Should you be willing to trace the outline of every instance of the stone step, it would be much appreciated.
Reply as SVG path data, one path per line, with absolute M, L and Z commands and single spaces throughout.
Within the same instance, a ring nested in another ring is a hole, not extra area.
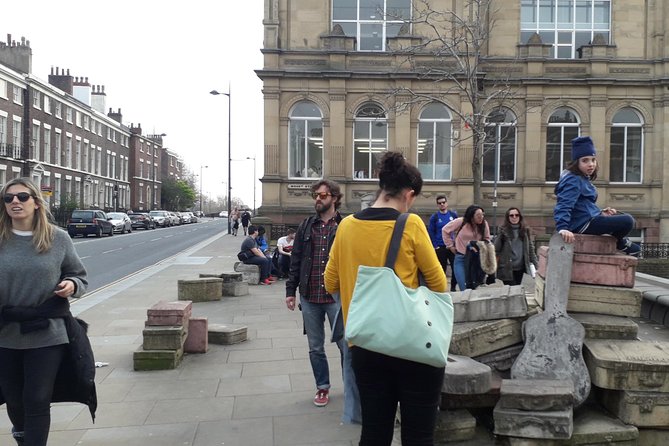
M 638 324 L 632 320 L 625 317 L 586 313 L 574 313 L 570 315 L 576 320 L 582 324 L 586 332 L 585 339 L 622 339 L 633 340 L 637 339 L 638 329 Z
M 501 319 L 492 321 L 468 322 L 456 323 L 454 324 L 449 353 L 459 355 L 473 357 L 482 355 L 496 351 L 522 342 L 521 327 L 523 322 L 519 319 Z
M 208 329 L 208 339 L 210 343 L 215 344 L 228 345 L 243 342 L 247 340 L 247 333 L 248 331 L 247 326 L 218 324 L 209 324 Z
M 549 411 L 571 409 L 573 408 L 574 394 L 574 388 L 572 380 L 519 379 L 506 379 L 502 381 L 500 391 L 500 400 L 498 406 L 504 409 L 515 409 L 529 411 Z
M 573 260 L 572 267 L 571 282 L 597 285 L 614 286 L 632 288 L 634 284 L 636 269 L 639 260 L 635 257 L 621 254 L 609 255 L 575 254 Z M 545 246 L 538 249 L 539 261 L 538 275 L 544 278 L 546 277 L 546 271 L 548 248 Z
M 166 370 L 175 369 L 180 364 L 183 357 L 183 349 L 173 350 L 144 350 L 142 345 L 133 354 L 134 371 L 139 371 Z

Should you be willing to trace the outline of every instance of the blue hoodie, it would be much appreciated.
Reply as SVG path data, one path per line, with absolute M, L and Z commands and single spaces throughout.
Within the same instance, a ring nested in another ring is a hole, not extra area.
M 554 219 L 556 223 L 556 231 L 566 229 L 572 232 L 581 233 L 586 229 L 590 221 L 595 217 L 601 215 L 601 209 L 595 204 L 598 196 L 596 188 L 587 176 L 577 175 L 565 169 L 561 174 L 560 179 L 555 188 L 555 193 L 557 197 L 557 203 L 554 209 Z

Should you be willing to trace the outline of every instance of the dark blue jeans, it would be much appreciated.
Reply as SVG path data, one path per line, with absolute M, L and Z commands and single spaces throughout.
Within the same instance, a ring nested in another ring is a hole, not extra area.
M 25 431 L 24 443 L 27 446 L 42 446 L 47 445 L 50 423 L 50 407 L 54 384 L 58 370 L 62 361 L 65 356 L 67 344 L 63 344 L 54 346 L 23 350 L 0 348 L 0 388 L 6 401 L 8 415 L 16 432 Z
M 271 260 L 265 256 L 261 257 L 259 256 L 255 256 L 242 262 L 245 264 L 249 264 L 258 265 L 260 268 L 260 282 L 266 279 L 270 276 Z
M 378 445 L 391 445 L 393 435 L 395 414 L 399 401 L 401 414 L 401 440 L 403 446 L 432 446 L 434 442 L 434 435 L 445 369 L 392 357 L 353 346 L 350 350 L 352 357 L 352 364 L 360 396 L 362 411 L 362 430 L 359 446 Z
M 617 239 L 617 248 L 621 249 L 625 247 L 625 239 L 634 227 L 635 221 L 631 215 L 627 214 L 615 214 L 617 215 L 605 216 L 598 216 L 593 218 L 583 234 L 598 235 L 611 235 Z

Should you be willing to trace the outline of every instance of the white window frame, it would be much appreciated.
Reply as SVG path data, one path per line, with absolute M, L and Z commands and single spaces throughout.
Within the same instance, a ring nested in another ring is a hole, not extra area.
M 543 42 L 553 45 L 553 52 L 552 57 L 556 58 L 571 59 L 577 58 L 578 49 L 576 41 L 578 33 L 589 32 L 589 41 L 591 42 L 596 34 L 608 35 L 607 43 L 611 43 L 612 25 L 612 0 L 521 0 L 521 43 L 527 43 L 527 39 L 534 33 L 539 33 Z M 596 5 L 608 4 L 608 16 L 605 23 L 596 26 Z M 589 22 L 576 22 L 580 5 L 588 7 Z M 565 6 L 570 8 L 569 14 L 563 14 Z M 551 21 L 541 21 L 546 15 L 550 16 Z M 569 54 L 567 58 L 564 50 L 568 50 Z M 553 41 L 547 41 L 546 37 Z
M 370 102 L 361 106 L 356 112 L 354 120 L 353 139 L 352 150 L 353 148 L 352 164 L 353 180 L 377 181 L 378 177 L 375 173 L 377 161 L 377 157 L 388 150 L 389 139 L 389 135 L 387 113 L 378 103 Z M 367 163 L 366 170 L 360 170 L 356 171 L 355 150 L 367 151 Z M 383 116 L 374 117 L 365 115 L 364 109 L 372 107 L 377 107 L 383 112 Z M 373 134 L 374 130 L 373 126 L 380 124 L 385 127 L 385 136 L 380 139 L 376 139 Z M 356 139 L 356 135 L 358 126 L 367 126 L 368 138 L 362 139 Z M 367 143 L 365 148 L 365 144 L 360 143 Z
M 623 181 L 615 181 L 611 180 L 611 183 L 616 184 L 639 184 L 643 183 L 644 171 L 644 157 L 645 137 L 643 116 L 638 111 L 631 107 L 624 107 L 616 112 L 613 119 L 621 112 L 627 110 L 632 111 L 640 121 L 637 123 L 621 123 L 611 122 L 611 128 L 624 128 L 623 145 L 623 154 L 622 164 Z M 628 146 L 628 132 L 630 128 L 636 128 L 640 129 L 640 164 L 639 181 L 627 181 Z M 611 132 L 609 152 L 610 153 L 609 166 L 609 179 L 611 179 L 612 159 L 611 161 L 613 145 L 611 140 L 613 136 Z
M 506 107 L 501 107 L 505 112 L 505 116 L 509 115 L 513 117 L 513 121 L 493 122 L 486 122 L 485 127 L 486 129 L 494 127 L 495 133 L 495 141 L 491 142 L 486 140 L 484 143 L 484 158 L 487 150 L 494 150 L 495 154 L 495 161 L 494 165 L 496 169 L 493 180 L 484 180 L 484 169 L 485 165 L 482 158 L 481 167 L 481 177 L 483 183 L 504 183 L 511 184 L 516 182 L 518 158 L 518 137 L 517 118 L 513 112 Z M 513 148 L 514 153 L 513 160 L 513 174 L 512 179 L 502 180 L 500 175 L 502 166 L 502 159 L 501 161 L 503 143 L 500 141 L 502 130 L 512 128 L 514 141 Z
M 405 6 L 409 15 L 405 20 L 398 20 L 391 11 L 386 14 L 387 10 L 387 0 L 377 0 L 383 4 L 383 11 L 377 11 L 372 14 L 367 14 L 367 17 L 361 19 L 361 8 L 365 10 L 364 0 L 357 0 L 356 5 L 355 18 L 350 17 L 346 18 L 337 17 L 337 0 L 333 0 L 332 5 L 331 14 L 333 26 L 339 24 L 347 35 L 351 35 L 352 28 L 355 28 L 355 34 L 357 46 L 356 51 L 366 52 L 377 51 L 386 51 L 387 38 L 396 36 L 403 24 L 410 22 L 412 9 L 412 0 L 404 0 L 409 4 Z M 367 49 L 366 44 L 370 40 L 367 34 L 365 34 L 371 32 L 370 36 L 375 35 L 374 40 L 378 42 L 381 46 Z M 393 29 L 389 33 L 389 28 Z M 370 31 L 376 29 L 378 31 Z
M 561 142 L 560 165 L 559 171 L 560 173 L 564 168 L 566 159 L 570 159 L 571 150 L 570 139 L 565 140 L 565 128 L 577 128 L 576 136 L 580 136 L 581 126 L 581 119 L 577 112 L 569 107 L 565 106 L 563 107 L 559 107 L 553 111 L 549 117 L 549 121 L 547 124 L 547 131 L 545 143 L 546 151 L 546 165 L 544 169 L 544 176 L 546 177 L 547 171 L 546 173 L 548 157 L 547 155 L 548 147 L 548 135 L 549 129 L 559 127 L 561 128 L 560 133 Z M 568 109 L 576 118 L 577 122 L 573 123 L 557 122 L 551 123 L 550 120 L 558 111 L 564 109 Z M 559 181 L 559 172 L 558 174 L 558 179 L 550 179 L 545 178 L 546 183 L 556 183 Z
M 422 110 L 420 115 L 416 133 L 417 137 L 417 144 L 416 148 L 418 161 L 416 166 L 421 173 L 425 181 L 450 181 L 452 178 L 453 156 L 453 137 L 452 114 L 444 104 L 430 103 Z M 436 141 L 437 138 L 438 126 L 448 123 L 450 129 L 448 137 L 448 175 L 444 177 L 439 177 L 437 173 L 437 151 L 435 147 L 432 152 L 432 158 L 429 163 L 421 163 L 420 160 L 421 153 L 425 150 L 429 140 Z M 428 118 L 424 117 L 428 107 L 436 107 L 442 106 L 445 116 L 437 118 Z M 426 126 L 430 124 L 431 130 L 430 138 L 421 138 L 421 128 Z

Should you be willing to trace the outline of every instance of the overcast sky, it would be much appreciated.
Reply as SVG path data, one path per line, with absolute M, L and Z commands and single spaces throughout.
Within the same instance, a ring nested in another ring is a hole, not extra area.
M 223 194 L 227 186 L 228 112 L 227 96 L 210 96 L 211 89 L 227 92 L 230 83 L 232 96 L 232 158 L 243 160 L 231 162 L 233 195 L 253 207 L 253 161 L 244 158 L 256 156 L 257 160 L 257 177 L 262 177 L 263 121 L 262 84 L 253 70 L 262 68 L 263 2 L 259 0 L 241 2 L 230 0 L 192 0 L 185 2 L 158 0 L 118 0 L 111 2 L 80 0 L 22 0 L 2 2 L 0 17 L 0 40 L 5 41 L 8 33 L 13 40 L 28 39 L 33 52 L 32 71 L 34 76 L 46 81 L 52 67 L 68 68 L 73 76 L 88 77 L 89 84 L 105 86 L 107 109 L 121 109 L 125 125 L 141 123 L 144 135 L 165 133 L 164 146 L 178 153 L 192 172 L 199 175 L 201 165 L 208 165 L 203 171 L 203 193 L 215 197 Z M 257 206 L 261 203 L 261 183 L 257 182 Z

